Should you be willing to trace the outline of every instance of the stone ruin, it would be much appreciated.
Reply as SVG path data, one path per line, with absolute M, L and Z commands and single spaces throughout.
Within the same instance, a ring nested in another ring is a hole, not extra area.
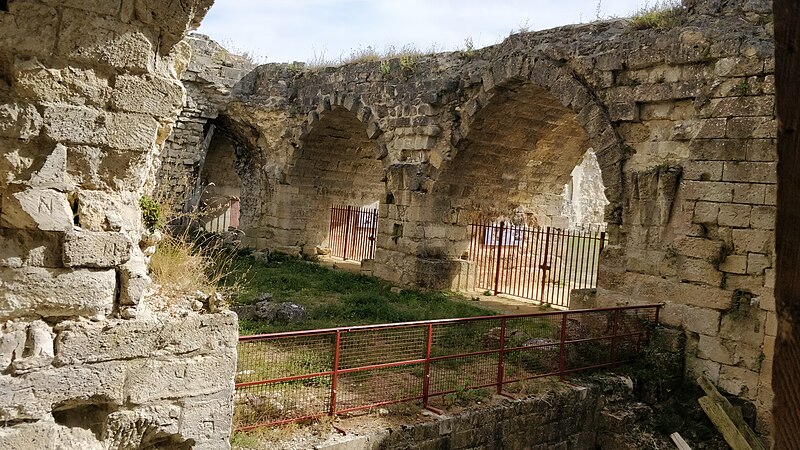
M 594 150 L 608 205 L 602 206 L 610 243 L 602 255 L 597 294 L 589 299 L 588 306 L 666 302 L 660 322 L 686 330 L 686 376 L 706 375 L 723 390 L 754 404 L 758 412 L 758 432 L 770 433 L 771 371 L 776 330 L 774 287 L 774 232 L 776 193 L 776 137 L 772 8 L 770 0 L 684 1 L 688 19 L 674 28 L 635 30 L 624 18 L 510 36 L 500 44 L 485 49 L 353 63 L 340 67 L 307 68 L 300 64 L 266 64 L 255 68 L 226 56 L 200 35 L 191 42 L 204 64 L 183 78 L 198 107 L 180 116 L 193 126 L 177 129 L 168 142 L 175 162 L 165 183 L 214 171 L 203 166 L 224 151 L 228 156 L 218 175 L 239 188 L 243 242 L 253 248 L 310 254 L 327 245 L 330 204 L 380 205 L 375 258 L 366 265 L 375 275 L 398 283 L 446 289 L 468 287 L 470 264 L 460 258 L 468 248 L 471 221 L 515 217 L 528 224 L 550 225 L 564 222 L 563 188 L 589 147 Z
M 594 305 L 666 302 L 661 322 L 686 330 L 686 376 L 706 375 L 723 390 L 756 405 L 758 432 L 770 434 L 771 374 L 776 325 L 773 289 L 776 135 L 771 4 L 768 0 L 686 1 L 688 21 L 668 30 L 634 30 L 622 19 L 512 35 L 502 43 L 485 49 L 318 68 L 292 64 L 252 65 L 199 35 L 181 40 L 202 18 L 211 0 L 182 0 L 177 2 L 13 0 L 0 13 L 0 138 L 3 142 L 0 165 L 0 391 L 0 448 L 47 448 L 66 443 L 83 448 L 228 448 L 235 366 L 236 320 L 232 313 L 197 314 L 180 305 L 155 304 L 148 292 L 145 250 L 154 243 L 141 221 L 137 200 L 157 186 L 181 194 L 180 208 L 191 209 L 214 198 L 239 198 L 243 243 L 255 248 L 310 254 L 326 244 L 330 203 L 380 204 L 374 275 L 402 284 L 449 288 L 464 287 L 470 267 L 463 259 L 470 221 L 517 216 L 528 224 L 550 224 L 563 214 L 563 187 L 588 148 L 594 149 L 607 200 L 604 217 L 610 241 L 603 254 Z
M 227 448 L 231 427 L 233 382 L 236 360 L 237 319 L 232 312 L 200 315 L 176 301 L 166 304 L 151 295 L 145 252 L 154 244 L 154 236 L 143 226 L 138 199 L 152 190 L 161 152 L 187 97 L 180 79 L 190 62 L 190 46 L 181 40 L 204 16 L 212 0 L 183 0 L 174 2 L 54 0 L 36 1 L 16 0 L 2 3 L 0 14 L 0 225 L 0 422 L 0 448 L 17 449 L 69 448 L 93 449 L 166 448 Z

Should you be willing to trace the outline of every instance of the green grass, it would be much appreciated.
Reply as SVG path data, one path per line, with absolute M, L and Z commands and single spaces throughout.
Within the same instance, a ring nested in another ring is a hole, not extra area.
M 415 289 L 393 290 L 391 284 L 373 277 L 327 268 L 316 263 L 281 255 L 271 255 L 269 262 L 263 262 L 248 256 L 240 256 L 234 261 L 232 279 L 239 273 L 247 273 L 246 279 L 239 282 L 241 291 L 234 304 L 251 304 L 260 293 L 272 293 L 275 302 L 292 302 L 306 307 L 308 319 L 298 324 L 275 324 L 251 320 L 240 320 L 240 334 L 245 335 L 304 329 L 310 329 L 461 317 L 491 315 L 495 313 L 467 303 L 467 298 L 454 293 L 422 291 Z

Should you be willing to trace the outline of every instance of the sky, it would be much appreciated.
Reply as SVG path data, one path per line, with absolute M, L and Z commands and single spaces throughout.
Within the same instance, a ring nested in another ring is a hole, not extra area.
M 522 30 L 536 31 L 574 23 L 589 22 L 598 17 L 604 18 L 629 16 L 648 4 L 648 0 L 216 0 L 197 32 L 205 34 L 235 53 L 248 52 L 258 63 L 273 62 L 303 62 L 336 61 L 369 46 L 381 52 L 390 46 L 400 48 L 410 44 L 421 50 L 451 51 L 465 48 L 468 38 L 475 49 L 499 43 L 513 31 Z

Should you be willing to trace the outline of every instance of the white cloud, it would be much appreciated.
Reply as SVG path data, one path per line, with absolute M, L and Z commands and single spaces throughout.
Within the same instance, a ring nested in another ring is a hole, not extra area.
M 389 45 L 400 47 L 411 43 L 424 50 L 436 43 L 440 50 L 451 50 L 463 47 L 465 38 L 471 38 L 477 48 L 499 42 L 513 30 L 524 26 L 532 31 L 594 19 L 598 3 L 593 0 L 363 0 L 217 0 L 198 30 L 234 50 L 264 56 L 270 61 L 308 61 L 323 54 L 329 60 L 349 55 L 351 50 L 371 46 L 381 51 Z M 605 0 L 600 6 L 602 16 L 627 16 L 648 0 L 612 0 Z

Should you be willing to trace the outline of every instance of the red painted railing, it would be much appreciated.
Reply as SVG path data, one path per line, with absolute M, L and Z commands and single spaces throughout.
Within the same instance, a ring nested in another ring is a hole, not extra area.
M 377 209 L 363 208 L 351 206 L 332 206 L 329 233 L 329 245 L 332 256 L 359 261 L 366 259 L 374 258 L 375 242 L 377 230 Z
M 475 269 L 475 289 L 491 291 L 496 295 L 502 293 L 565 307 L 569 305 L 569 296 L 572 289 L 583 289 L 596 287 L 599 258 L 605 244 L 605 233 L 595 229 L 577 230 L 566 230 L 550 227 L 536 227 L 532 228 L 500 222 L 472 224 L 469 258 Z
M 583 370 L 612 367 L 635 358 L 657 324 L 660 305 L 641 306 L 453 319 L 278 333 L 241 337 L 238 345 L 239 356 L 236 382 L 235 421 L 237 429 L 243 430 L 372 408 L 392 403 L 419 400 L 428 408 L 431 398 L 474 388 L 494 388 L 500 395 L 508 384 L 539 377 L 560 376 Z

